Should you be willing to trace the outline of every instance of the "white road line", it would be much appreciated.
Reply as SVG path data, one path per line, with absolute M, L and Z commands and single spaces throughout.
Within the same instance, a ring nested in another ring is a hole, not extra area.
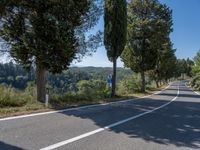
M 140 117 L 153 112 L 160 109 L 165 107 L 174 101 L 178 98 L 180 92 L 179 90 L 179 86 L 178 84 L 178 88 L 176 97 L 175 97 L 170 101 L 169 102 L 162 105 L 156 108 L 155 108 L 152 110 L 139 114 L 135 116 L 133 116 L 123 120 L 117 122 L 109 125 L 102 128 L 97 129 L 75 137 L 61 142 L 57 143 L 41 149 L 39 150 L 52 150 L 68 144 L 79 140 L 90 136 L 98 133 L 111 128 L 125 123 L 129 121 L 133 120 Z
M 51 111 L 39 113 L 35 113 L 26 115 L 15 116 L 11 117 L 1 118 L 0 121 L 4 121 L 18 119 L 31 117 L 45 115 L 56 113 L 61 113 L 69 111 L 82 109 L 96 107 L 100 106 L 104 106 L 109 105 L 115 103 L 123 103 L 135 100 L 140 99 L 151 97 L 151 96 L 156 95 L 160 93 L 170 87 L 171 84 L 170 83 L 167 87 L 162 90 L 150 95 L 145 96 L 133 99 L 119 101 L 106 103 L 100 104 L 91 105 L 78 107 L 74 108 L 69 108 L 55 111 Z
M 196 92 L 198 91 L 193 91 L 198 95 L 200 95 L 200 93 Z

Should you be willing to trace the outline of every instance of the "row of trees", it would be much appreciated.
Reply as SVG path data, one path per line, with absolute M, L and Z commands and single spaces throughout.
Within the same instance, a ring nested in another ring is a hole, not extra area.
M 133 0 L 128 3 L 128 11 L 126 4 L 127 4 L 125 0 L 105 0 L 105 16 L 104 43 L 107 50 L 109 60 L 113 61 L 113 86 L 112 95 L 115 95 L 115 75 L 116 59 L 120 56 L 126 67 L 131 68 L 135 72 L 141 73 L 142 82 L 141 91 L 145 93 L 145 73 L 149 72 L 151 71 L 158 86 L 158 82 L 164 78 L 166 80 L 174 76 L 173 72 L 176 61 L 175 51 L 169 37 L 172 30 L 172 13 L 171 9 L 167 6 L 161 3 L 157 0 Z
M 85 36 L 91 28 L 95 26 L 103 12 L 101 0 L 85 0 L 79 1 L 75 0 L 65 1 L 40 0 L 36 1 L 24 0 L 5 0 L 0 2 L 0 35 L 6 44 L 10 46 L 9 51 L 10 55 L 14 58 L 16 62 L 23 64 L 24 67 L 29 69 L 33 66 L 36 67 L 37 91 L 37 100 L 44 102 L 45 98 L 45 86 L 46 82 L 45 75 L 47 71 L 51 73 L 60 73 L 68 68 L 70 64 L 73 60 L 80 60 L 85 55 L 90 54 L 101 44 L 102 38 L 101 31 L 93 35 Z M 115 96 L 117 58 L 120 56 L 126 67 L 130 68 L 135 72 L 140 72 L 142 81 L 141 91 L 145 93 L 145 74 L 150 72 L 157 83 L 161 80 L 167 80 L 175 75 L 174 71 L 177 62 L 174 49 L 169 36 L 172 31 L 172 12 L 170 8 L 156 0 L 132 0 L 127 2 L 126 0 L 104 0 L 104 43 L 109 60 L 113 62 L 112 91 L 112 96 Z
M 160 3 L 156 0 L 145 0 L 143 1 L 137 0 L 131 2 L 128 9 L 129 10 L 128 23 L 128 36 L 127 47 L 123 53 L 122 59 L 127 67 L 129 67 L 136 72 L 140 72 L 142 81 L 141 91 L 145 93 L 145 73 L 148 71 L 153 70 L 156 80 L 159 80 L 159 76 L 163 77 L 161 73 L 162 68 L 167 72 L 171 67 L 163 66 L 167 63 L 172 63 L 176 62 L 171 59 L 175 59 L 174 50 L 172 49 L 172 45 L 170 40 L 169 35 L 172 31 L 172 12 L 169 7 Z
M 109 60 L 113 61 L 113 78 L 112 95 L 115 95 L 115 75 L 116 59 L 120 56 L 126 67 L 130 68 L 135 72 L 141 74 L 141 91 L 145 92 L 146 86 L 145 74 L 148 74 L 156 83 L 159 87 L 159 83 L 164 80 L 166 82 L 173 77 L 177 78 L 183 75 L 183 79 L 185 75 L 191 77 L 191 71 L 194 64 L 190 59 L 177 59 L 175 55 L 175 49 L 173 49 L 173 45 L 170 39 L 170 34 L 173 30 L 172 11 L 167 5 L 161 3 L 157 0 L 132 0 L 128 2 L 128 8 L 126 5 L 126 0 L 105 0 L 105 17 L 104 42 L 107 52 Z

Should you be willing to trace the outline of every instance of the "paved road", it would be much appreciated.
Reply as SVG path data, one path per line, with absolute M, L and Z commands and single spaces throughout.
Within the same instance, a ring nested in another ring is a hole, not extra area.
M 48 150 L 55 148 L 59 150 L 187 150 L 200 149 L 200 95 L 198 95 L 185 86 L 185 81 L 174 83 L 165 90 L 149 97 L 124 102 L 112 103 L 107 105 L 103 105 L 69 110 L 68 111 L 18 118 L 14 118 L 7 120 L 0 120 L 0 150 L 19 150 L 26 149 L 35 150 L 39 149 Z

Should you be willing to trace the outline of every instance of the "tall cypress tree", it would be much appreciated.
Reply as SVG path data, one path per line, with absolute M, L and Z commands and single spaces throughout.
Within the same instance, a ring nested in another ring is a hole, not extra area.
M 104 44 L 107 51 L 107 55 L 109 60 L 113 62 L 113 66 L 112 85 L 112 91 L 111 96 L 114 96 L 115 94 L 116 82 L 116 75 L 117 59 L 121 54 L 124 49 L 126 43 L 127 25 L 127 4 L 126 0 L 105 0 L 104 9 Z
M 37 100 L 44 102 L 45 98 L 45 75 L 46 71 L 54 73 L 59 73 L 63 71 L 61 70 L 67 69 L 71 62 L 87 52 L 84 45 L 84 32 L 88 31 L 92 26 L 94 26 L 99 16 L 95 1 L 91 0 L 80 0 L 82 1 L 72 0 L 68 1 L 64 0 L 55 1 L 49 0 L 4 0 L 0 2 L 0 21 L 4 24 L 0 31 L 0 35 L 11 47 L 10 52 L 12 57 L 18 62 L 22 64 L 26 67 L 30 67 L 34 63 L 37 67 L 36 71 L 37 81 Z
M 141 75 L 141 91 L 145 93 L 145 71 L 151 70 L 155 68 L 156 62 L 158 55 L 158 50 L 168 36 L 168 34 L 171 30 L 171 22 L 170 18 L 171 14 L 171 10 L 165 5 L 163 5 L 156 0 L 132 0 L 128 7 L 128 29 L 127 44 L 125 49 L 122 55 L 122 60 L 126 67 L 130 67 L 134 72 L 139 72 Z

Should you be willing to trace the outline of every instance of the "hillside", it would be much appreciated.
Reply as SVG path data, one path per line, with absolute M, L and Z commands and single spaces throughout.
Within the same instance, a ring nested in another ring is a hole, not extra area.
M 91 79 L 97 80 L 101 80 L 106 81 L 108 76 L 108 75 L 112 74 L 112 68 L 108 67 L 93 67 L 89 66 L 91 67 L 71 67 L 67 70 L 60 74 L 48 74 L 47 78 L 48 84 L 49 86 L 60 89 L 60 88 L 64 89 L 69 90 L 68 88 L 69 86 L 77 83 L 78 81 L 83 80 L 93 80 Z M 18 89 L 22 89 L 26 88 L 28 82 L 35 81 L 35 70 L 33 67 L 30 71 L 26 70 L 20 65 L 12 63 L 8 63 L 4 64 L 0 64 L 0 84 L 4 84 L 9 85 Z M 119 68 L 117 68 L 117 79 L 118 81 L 123 79 L 127 76 L 131 74 L 133 72 L 129 69 Z

